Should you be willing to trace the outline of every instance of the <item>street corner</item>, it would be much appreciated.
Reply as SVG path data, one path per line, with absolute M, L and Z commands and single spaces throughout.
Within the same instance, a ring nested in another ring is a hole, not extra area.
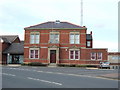
M 100 75 L 100 77 L 112 79 L 120 80 L 119 75 L 120 77 L 120 73 L 112 73 L 108 74 Z

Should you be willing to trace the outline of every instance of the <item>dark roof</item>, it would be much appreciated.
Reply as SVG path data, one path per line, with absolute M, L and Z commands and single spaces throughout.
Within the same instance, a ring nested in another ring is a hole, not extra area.
M 4 42 L 8 43 L 12 43 L 18 36 L 19 35 L 1 35 L 0 37 Z
M 70 29 L 71 28 L 76 29 L 80 29 L 81 27 L 81 29 L 86 27 L 82 27 L 78 25 L 77 25 L 67 22 L 62 22 L 58 21 L 52 22 L 54 21 L 50 21 L 48 22 L 47 22 L 36 25 L 24 28 L 27 29 Z
M 92 35 L 90 34 L 86 34 L 86 39 L 88 40 L 92 40 Z
M 108 52 L 108 55 L 120 55 L 120 52 Z
M 20 43 L 13 43 L 9 46 L 11 47 L 9 47 L 6 49 L 5 49 L 3 53 L 6 54 L 8 53 L 13 54 L 23 54 L 24 52 L 24 42 L 23 41 Z

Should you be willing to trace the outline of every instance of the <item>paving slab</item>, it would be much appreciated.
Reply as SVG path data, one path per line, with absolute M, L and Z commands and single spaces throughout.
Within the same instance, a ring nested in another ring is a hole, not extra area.
M 120 78 L 120 73 L 110 73 L 112 74 L 108 74 L 100 75 L 100 77 L 108 78 L 112 79 L 116 79 L 120 80 L 119 76 Z

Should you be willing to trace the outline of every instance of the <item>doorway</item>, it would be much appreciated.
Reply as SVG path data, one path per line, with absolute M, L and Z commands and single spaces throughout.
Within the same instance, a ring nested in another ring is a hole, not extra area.
M 19 55 L 12 55 L 12 64 L 19 64 Z
M 56 50 L 50 50 L 50 63 L 56 63 Z

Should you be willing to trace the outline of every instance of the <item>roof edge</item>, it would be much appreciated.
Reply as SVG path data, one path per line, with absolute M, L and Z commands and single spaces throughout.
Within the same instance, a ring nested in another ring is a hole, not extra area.
M 78 29 L 83 30 L 87 30 L 87 28 L 32 28 L 32 29 L 30 28 L 24 28 L 24 30 L 34 30 L 34 29 L 41 30 L 46 30 L 51 29 L 49 30 L 57 29 L 61 30 L 62 29 L 62 30 L 67 29 Z

